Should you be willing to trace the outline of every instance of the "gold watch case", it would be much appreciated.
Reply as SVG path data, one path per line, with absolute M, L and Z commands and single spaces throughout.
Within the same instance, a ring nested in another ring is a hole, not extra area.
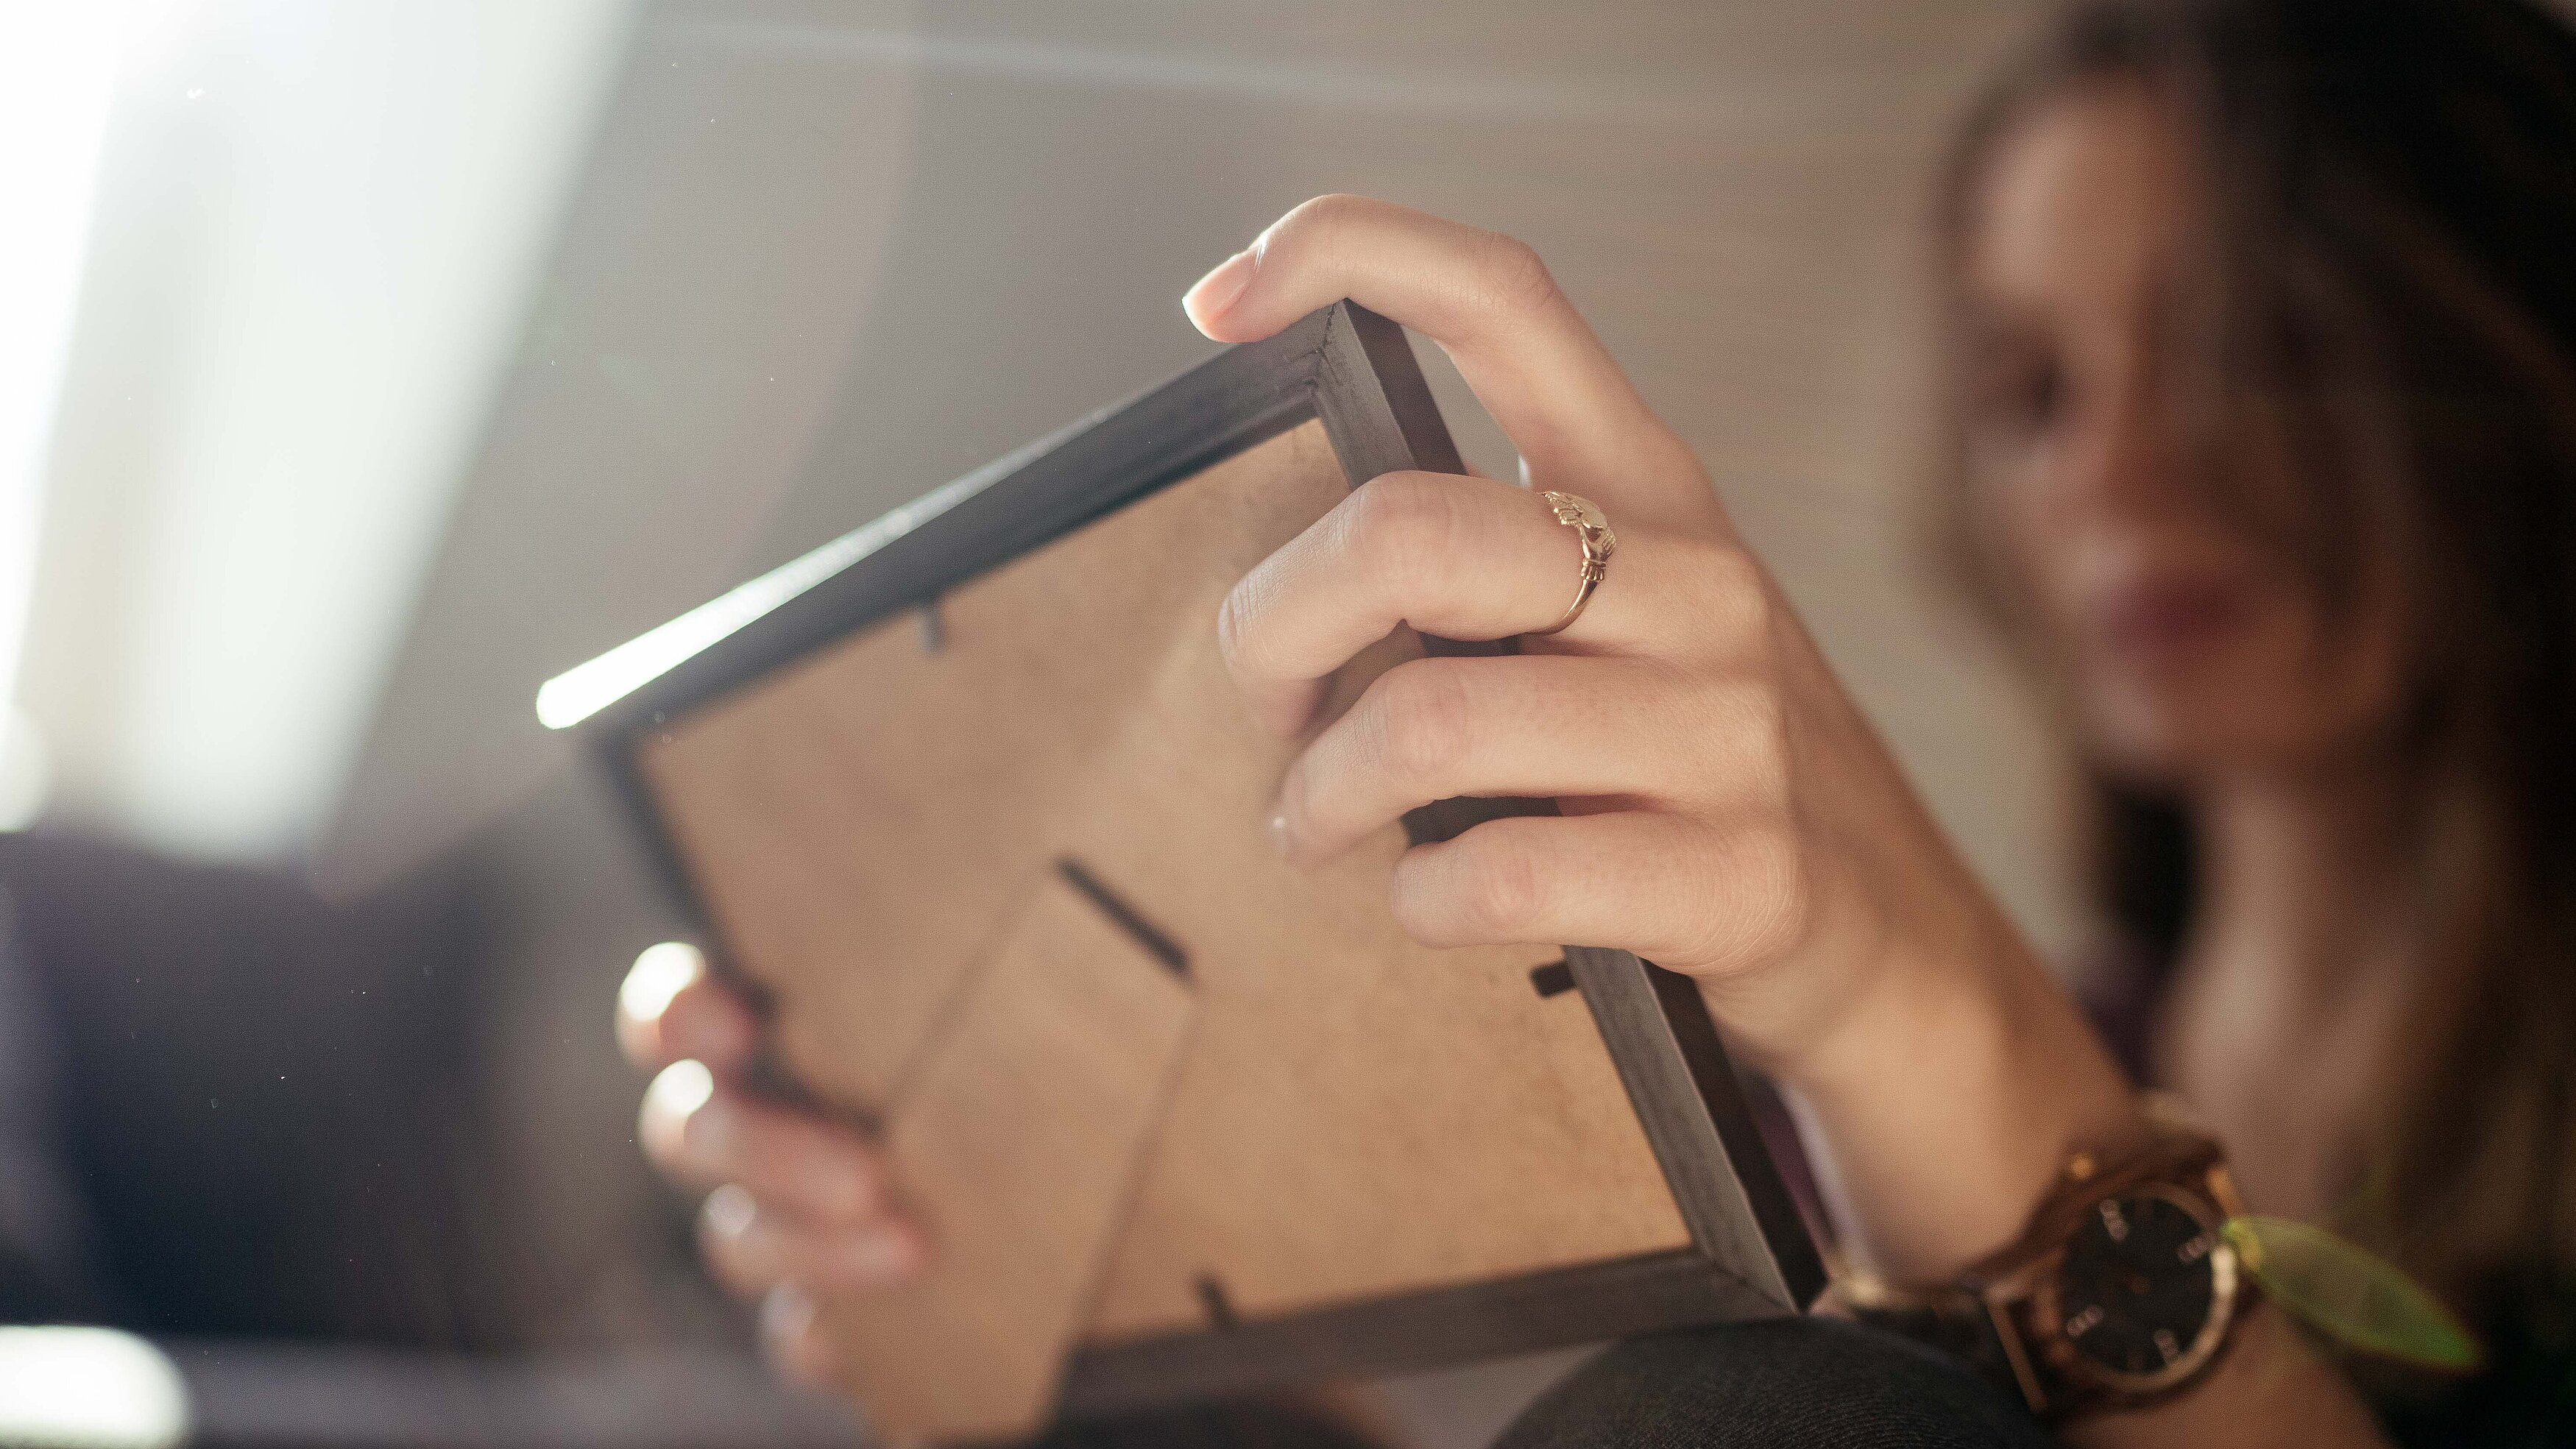
M 2065 1248 L 2052 1253 L 2033 1290 L 2025 1322 L 2044 1359 L 2060 1374 L 2123 1399 L 2150 1397 L 2178 1386 L 2199 1374 L 2222 1351 L 2234 1319 L 2242 1273 L 2236 1252 L 2219 1231 L 2226 1216 L 2203 1197 L 2171 1184 L 2148 1182 L 2111 1194 L 2102 1201 L 2151 1198 L 2171 1204 L 2195 1220 L 2211 1276 L 2211 1301 L 2197 1333 L 2189 1342 L 2166 1345 L 2159 1330 L 2158 1347 L 2166 1350 L 2166 1361 L 2155 1370 L 2136 1372 L 2115 1368 L 2083 1350 L 2068 1329 L 2069 1315 L 2063 1310 Z
M 2220 1229 L 2242 1209 L 2214 1143 L 2173 1142 L 2116 1172 L 2070 1171 L 2068 1189 L 2038 1215 L 2015 1263 L 1985 1279 L 1977 1291 L 2001 1341 L 2006 1361 L 2032 1409 L 2053 1417 L 2089 1410 L 2140 1406 L 2195 1381 L 2224 1353 L 2251 1290 L 2244 1266 Z M 2104 1204 L 2145 1198 L 2168 1204 L 2188 1216 L 2199 1230 L 2185 1245 L 2198 1244 L 2210 1270 L 2210 1300 L 2189 1342 L 2155 1342 L 2164 1362 L 2148 1371 L 2123 1370 L 2084 1350 L 2078 1340 L 2088 1328 L 2069 1334 L 2066 1269 L 2075 1236 Z

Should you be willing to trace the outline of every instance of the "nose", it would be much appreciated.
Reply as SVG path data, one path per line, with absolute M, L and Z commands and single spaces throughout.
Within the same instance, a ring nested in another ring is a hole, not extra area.
M 2124 347 L 2096 362 L 2090 387 L 2078 388 L 2077 419 L 2061 456 L 2059 493 L 2078 512 L 2153 513 L 2171 507 L 2177 500 L 2179 465 L 2166 393 L 2140 347 Z

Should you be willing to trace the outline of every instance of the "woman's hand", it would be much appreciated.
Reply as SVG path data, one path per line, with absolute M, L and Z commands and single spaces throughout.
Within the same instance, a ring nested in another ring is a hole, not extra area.
M 677 1184 L 713 1188 L 699 1218 L 701 1249 L 714 1276 L 737 1294 L 761 1298 L 763 1340 L 779 1364 L 804 1377 L 821 1378 L 828 1368 L 825 1348 L 814 1328 L 814 1301 L 821 1293 L 863 1290 L 897 1281 L 919 1268 L 926 1245 L 920 1230 L 903 1216 L 882 1159 L 866 1139 L 837 1122 L 767 1100 L 746 1090 L 741 1077 L 756 1045 L 756 1020 L 739 997 L 709 976 L 701 954 L 685 944 L 665 943 L 640 954 L 619 992 L 616 1036 L 629 1061 L 657 1074 L 645 1094 L 638 1135 L 650 1160 Z
M 1297 208 L 1191 289 L 1184 307 L 1209 337 L 1248 342 L 1346 295 L 1439 343 L 1519 449 L 1531 484 L 1593 499 L 1619 539 L 1604 582 L 1573 626 L 1506 656 L 1422 659 L 1393 668 L 1311 742 L 1283 782 L 1275 828 L 1292 859 L 1326 860 L 1415 807 L 1446 796 L 1555 796 L 1563 815 L 1501 819 L 1406 854 L 1394 877 L 1395 914 L 1427 944 L 1567 943 L 1627 949 L 1694 978 L 1737 1046 L 1797 1090 L 1818 1117 L 1847 1196 L 1884 1265 L 1910 1276 L 1941 1276 L 2011 1236 L 2070 1148 L 2122 1130 L 2132 1109 L 2115 1068 L 1936 828 L 1761 566 L 1729 524 L 1693 454 L 1648 408 L 1528 248 L 1508 239 L 1360 198 L 1326 197 Z M 1563 614 L 1579 581 L 1580 541 L 1533 492 L 1484 479 L 1396 473 L 1371 481 L 1242 581 L 1220 614 L 1225 657 L 1256 713 L 1284 735 L 1307 731 L 1332 671 L 1399 623 L 1451 639 L 1490 640 L 1547 628 Z

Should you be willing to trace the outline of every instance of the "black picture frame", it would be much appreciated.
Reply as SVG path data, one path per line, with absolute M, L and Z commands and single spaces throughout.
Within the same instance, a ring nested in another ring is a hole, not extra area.
M 1232 348 L 1171 380 L 962 478 L 547 684 L 538 708 L 549 726 L 576 728 L 610 775 L 668 890 L 711 940 L 714 927 L 640 778 L 632 745 L 638 733 L 894 614 L 921 609 L 930 628 L 942 593 L 1074 529 L 1309 420 L 1320 421 L 1352 486 L 1394 470 L 1465 471 L 1399 325 L 1346 301 L 1315 312 L 1269 340 Z M 1079 1350 L 1069 1368 L 1059 1413 L 1079 1419 L 1292 1383 L 1407 1370 L 1697 1324 L 1802 1313 L 1824 1288 L 1824 1266 L 1755 1123 L 1695 984 L 1622 951 L 1567 948 L 1567 973 L 1586 1001 L 1689 1232 L 1688 1248 Z M 1450 836 L 1485 817 L 1553 808 L 1537 801 L 1449 801 L 1407 817 L 1416 840 Z M 1511 648 L 1425 641 L 1437 653 Z

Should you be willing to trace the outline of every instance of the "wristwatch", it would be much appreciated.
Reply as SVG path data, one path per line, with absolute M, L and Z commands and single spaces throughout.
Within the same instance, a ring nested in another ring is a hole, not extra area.
M 1943 1287 L 1927 1290 L 1892 1289 L 1848 1277 L 1836 1285 L 1838 1298 L 1855 1316 L 1933 1345 L 1977 1368 L 2046 1419 L 2141 1406 L 2189 1387 L 2219 1362 L 2254 1291 L 2221 1226 L 2242 1211 L 2216 1141 L 2168 1121 L 2158 1121 L 2151 1142 L 2112 1162 L 2085 1151 L 2074 1155 L 2020 1237 Z

